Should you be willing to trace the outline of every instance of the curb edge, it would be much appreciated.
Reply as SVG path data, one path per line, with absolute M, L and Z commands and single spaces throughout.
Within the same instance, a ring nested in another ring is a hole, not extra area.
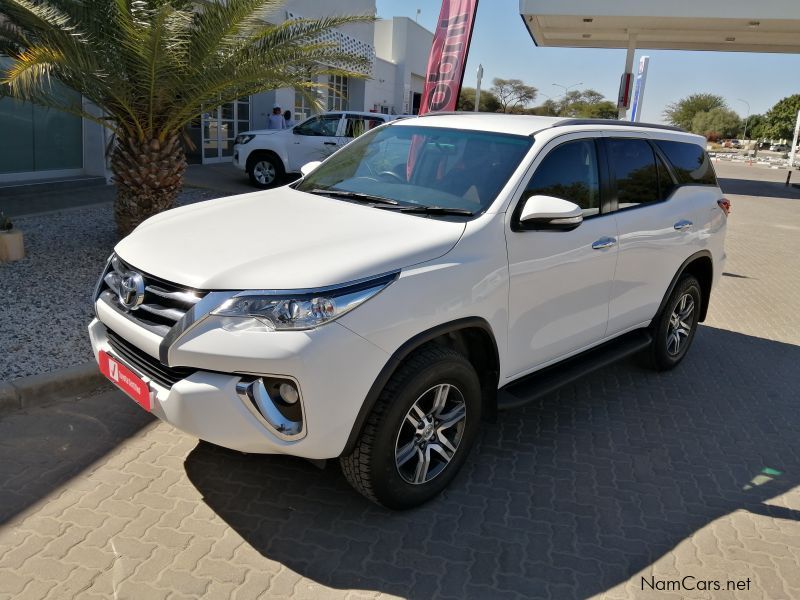
M 89 392 L 107 379 L 100 373 L 96 361 L 90 361 L 82 364 L 45 373 L 23 377 L 6 382 L 0 381 L 0 416 L 19 410 L 41 405 L 67 396 Z

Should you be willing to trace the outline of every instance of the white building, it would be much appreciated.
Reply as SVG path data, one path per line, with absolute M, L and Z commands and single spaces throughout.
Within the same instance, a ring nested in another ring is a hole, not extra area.
M 332 110 L 363 110 L 396 114 L 409 114 L 419 105 L 433 34 L 408 18 L 394 18 L 373 23 L 351 24 L 331 33 L 328 39 L 339 42 L 346 49 L 369 58 L 372 63 L 371 71 L 364 73 L 369 79 L 351 79 L 339 77 L 322 83 L 329 88 L 319 96 L 325 108 Z M 0 126 L 6 135 L 0 146 L 0 183 L 80 176 L 108 176 L 104 152 L 108 139 L 101 127 L 89 121 L 5 98 L 0 100 Z M 234 139 L 240 131 L 264 128 L 274 105 L 293 111 L 296 122 L 314 110 L 292 89 L 280 89 L 246 97 L 205 112 L 186 129 L 196 148 L 187 153 L 189 161 L 195 163 L 223 162 L 231 160 Z M 314 0 L 288 0 L 280 11 L 268 18 L 277 24 L 293 17 L 317 18 L 335 14 L 376 14 L 375 0 L 333 0 L 325 3 Z

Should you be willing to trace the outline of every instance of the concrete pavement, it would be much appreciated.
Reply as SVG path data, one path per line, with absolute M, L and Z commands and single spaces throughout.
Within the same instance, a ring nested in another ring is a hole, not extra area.
M 787 198 L 774 186 L 759 187 L 761 197 L 731 194 L 736 181 L 750 180 L 756 167 L 721 165 L 717 168 L 732 202 L 726 272 L 688 359 L 673 373 L 653 374 L 626 362 L 593 375 L 523 409 L 502 414 L 497 424 L 487 425 L 464 471 L 442 498 L 409 513 L 392 513 L 373 506 L 350 489 L 334 464 L 322 472 L 307 462 L 287 457 L 244 455 L 202 443 L 154 420 L 118 392 L 103 387 L 90 397 L 16 413 L 0 421 L 0 598 L 491 598 L 800 598 L 800 418 L 796 409 L 800 384 L 800 193 Z M 700 589 L 705 581 L 720 583 L 722 591 Z M 695 587 L 676 592 L 675 580 Z

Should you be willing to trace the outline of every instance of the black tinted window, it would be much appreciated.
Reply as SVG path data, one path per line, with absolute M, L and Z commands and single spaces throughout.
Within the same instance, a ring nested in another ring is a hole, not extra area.
M 552 196 L 573 202 L 581 207 L 585 215 L 598 214 L 600 205 L 600 189 L 595 146 L 593 140 L 580 140 L 563 144 L 550 151 L 537 168 L 526 189 L 525 197 L 536 195 Z
M 659 156 L 656 156 L 659 182 L 659 199 L 666 200 L 672 193 L 676 185 L 667 167 L 663 161 Z
M 717 185 L 716 179 L 712 164 L 703 148 L 694 144 L 670 141 L 657 141 L 656 143 L 659 148 L 666 156 L 674 168 L 679 183 L 684 184 L 688 183 Z
M 315 136 L 335 136 L 341 117 L 337 115 L 333 116 L 320 116 L 312 118 L 295 127 L 293 131 L 296 135 Z
M 655 160 L 654 152 L 646 140 L 632 139 L 613 139 L 608 142 L 610 164 L 617 181 L 618 209 L 628 208 L 639 204 L 653 202 L 659 200 L 658 175 Z

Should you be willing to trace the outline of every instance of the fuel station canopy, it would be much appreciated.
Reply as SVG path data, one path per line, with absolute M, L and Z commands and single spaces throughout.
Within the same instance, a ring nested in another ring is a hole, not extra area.
M 778 53 L 800 53 L 800 0 L 520 0 L 520 14 L 535 44 L 547 47 L 628 48 L 633 38 L 636 47 L 643 49 L 702 50 Z

